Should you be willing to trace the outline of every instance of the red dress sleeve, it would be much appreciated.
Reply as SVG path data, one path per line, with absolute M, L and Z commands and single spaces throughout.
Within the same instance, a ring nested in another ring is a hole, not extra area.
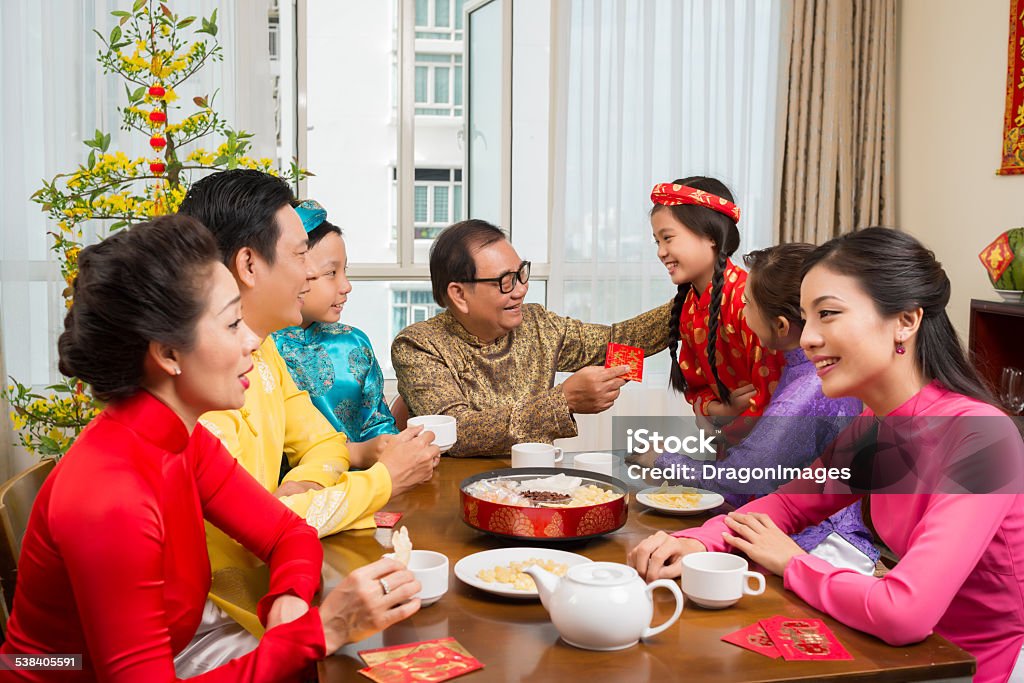
M 104 472 L 103 491 L 119 493 L 115 503 L 110 496 L 94 495 L 75 502 L 75 515 L 62 514 L 53 536 L 60 538 L 64 564 L 73 591 L 89 656 L 98 680 L 122 683 L 175 681 L 169 619 L 165 604 L 165 584 L 169 580 L 168 553 L 185 559 L 186 564 L 193 559 L 188 548 L 166 547 L 159 502 L 137 473 L 127 470 Z M 201 498 L 217 518 L 254 551 L 271 560 L 274 590 L 293 592 L 308 600 L 317 586 L 310 567 L 316 564 L 318 577 L 320 547 L 313 532 L 311 544 L 303 524 L 239 469 L 232 458 L 220 448 L 203 451 L 195 470 Z M 313 662 L 326 654 L 323 633 L 317 609 L 310 609 L 302 618 L 267 631 L 256 650 L 192 680 L 217 682 L 254 681 L 293 681 Z M 185 496 L 170 499 L 183 506 L 191 503 Z
M 196 480 L 205 518 L 269 565 L 270 573 L 269 592 L 259 601 L 258 612 L 261 623 L 265 624 L 267 614 L 274 600 L 282 594 L 292 593 L 310 604 L 319 586 L 323 552 L 315 530 L 261 486 L 223 447 L 219 440 L 199 425 L 195 437 L 199 442 L 197 452 L 201 453 L 195 465 Z

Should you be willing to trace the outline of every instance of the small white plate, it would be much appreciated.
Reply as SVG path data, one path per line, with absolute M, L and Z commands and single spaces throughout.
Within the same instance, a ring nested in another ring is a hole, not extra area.
M 994 291 L 1005 301 L 1012 303 L 1020 303 L 1024 302 L 1022 298 L 1022 291 L 1018 290 L 1011 290 L 995 289 Z
M 677 508 L 658 503 L 652 500 L 649 494 L 662 492 L 657 488 L 653 487 L 641 491 L 635 495 L 636 500 L 646 506 L 667 514 L 683 516 L 698 514 L 717 507 L 725 502 L 723 496 L 717 493 L 701 489 L 693 489 L 693 492 L 701 494 L 701 499 L 695 506 L 687 508 Z
M 589 558 L 573 553 L 554 549 L 527 547 L 517 547 L 488 550 L 476 553 L 463 558 L 457 562 L 454 568 L 455 575 L 465 583 L 490 593 L 507 597 L 523 599 L 538 599 L 539 595 L 535 589 L 531 591 L 516 590 L 509 584 L 497 582 L 486 582 L 477 577 L 479 571 L 492 569 L 498 566 L 506 566 L 515 561 L 523 562 L 531 559 L 550 560 L 570 566 L 592 562 Z

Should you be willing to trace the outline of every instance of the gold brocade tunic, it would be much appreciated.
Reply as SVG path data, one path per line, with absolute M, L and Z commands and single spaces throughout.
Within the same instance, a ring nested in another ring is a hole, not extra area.
M 560 386 L 554 386 L 555 372 L 575 372 L 584 367 L 603 363 L 609 341 L 643 348 L 648 356 L 667 347 L 671 303 L 612 326 L 585 323 L 557 315 L 536 304 L 524 304 L 522 324 L 506 336 L 485 344 L 467 331 L 447 310 L 426 321 L 414 324 L 401 331 L 392 344 L 392 358 L 400 391 L 413 415 L 446 414 L 458 419 L 458 441 L 448 454 L 457 457 L 482 456 L 508 456 L 512 445 L 524 442 L 548 442 L 577 435 L 577 427 Z

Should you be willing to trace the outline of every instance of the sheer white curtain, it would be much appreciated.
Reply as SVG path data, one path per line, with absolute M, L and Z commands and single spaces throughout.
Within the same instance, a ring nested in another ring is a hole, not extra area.
M 675 291 L 657 258 L 648 221 L 650 188 L 656 183 L 695 174 L 716 176 L 730 187 L 742 209 L 740 253 L 770 245 L 776 188 L 775 139 L 782 0 L 577 0 L 555 4 L 554 139 L 550 304 L 553 309 L 585 320 L 605 323 L 620 320 L 669 300 Z M 647 362 L 643 385 L 629 384 L 612 412 L 583 418 L 580 438 L 566 445 L 571 448 L 610 447 L 612 415 L 691 414 L 683 398 L 666 390 L 669 359 L 664 352 Z
M 24 383 L 44 386 L 56 379 L 56 342 L 63 320 L 62 282 L 49 247 L 46 217 L 28 197 L 46 180 L 85 161 L 88 151 L 82 144 L 98 128 L 111 134 L 111 150 L 124 150 L 129 156 L 151 154 L 142 135 L 122 132 L 116 107 L 124 105 L 124 88 L 119 78 L 102 74 L 95 59 L 100 44 L 91 29 L 107 34 L 115 22 L 109 11 L 131 5 L 122 0 L 4 0 L 0 5 L 0 255 L 0 367 Z M 254 155 L 275 157 L 274 115 L 267 29 L 268 0 L 178 0 L 171 5 L 177 14 L 208 16 L 217 7 L 224 61 L 212 63 L 178 90 L 182 101 L 187 102 L 194 96 L 219 91 L 215 105 L 233 127 L 256 133 Z M 0 477 L 23 463 L 12 465 L 0 458 Z M 1 420 L 7 421 L 7 406 L 2 406 Z

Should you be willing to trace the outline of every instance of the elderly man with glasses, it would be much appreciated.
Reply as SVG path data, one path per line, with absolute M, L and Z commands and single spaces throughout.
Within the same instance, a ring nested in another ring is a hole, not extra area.
M 400 391 L 413 415 L 446 414 L 458 420 L 458 441 L 448 454 L 456 457 L 509 455 L 512 444 L 524 442 L 546 442 L 578 435 L 574 414 L 600 413 L 612 406 L 626 380 L 620 377 L 629 366 L 602 368 L 609 341 L 640 347 L 649 355 L 666 348 L 671 303 L 612 326 L 590 324 L 557 315 L 536 304 L 525 304 L 531 263 L 521 259 L 500 229 L 482 220 L 467 220 L 448 227 L 436 240 L 430 252 L 430 269 L 434 299 L 446 310 L 431 319 L 408 326 L 395 339 L 391 353 Z M 553 386 L 556 371 L 573 373 L 565 382 Z

